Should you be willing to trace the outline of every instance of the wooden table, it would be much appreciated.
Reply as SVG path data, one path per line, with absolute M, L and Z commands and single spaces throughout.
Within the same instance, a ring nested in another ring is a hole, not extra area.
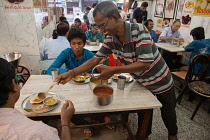
M 152 109 L 162 107 L 161 103 L 159 102 L 153 94 L 144 87 L 143 87 L 135 81 L 131 83 L 126 83 L 126 86 L 124 90 L 117 89 L 117 84 L 113 80 L 110 85 L 114 90 L 113 102 L 106 106 L 102 106 L 96 105 L 93 99 L 93 95 L 90 89 L 88 84 L 79 85 L 71 83 L 70 82 L 64 85 L 57 85 L 50 90 L 50 91 L 55 93 L 59 95 L 62 100 L 68 99 L 72 101 L 75 107 L 76 111 L 74 117 L 83 115 L 84 116 L 91 114 L 95 115 L 104 113 L 109 114 L 123 114 L 128 116 L 128 113 L 133 112 L 142 113 L 143 115 L 139 118 L 137 135 L 137 139 L 144 139 L 146 132 L 147 127 Z M 48 117 L 59 116 L 62 105 L 59 105 L 55 110 L 45 113 L 39 114 L 27 112 L 22 109 L 21 106 L 22 101 L 31 94 L 36 93 L 47 90 L 52 83 L 52 79 L 51 75 L 31 75 L 27 82 L 21 90 L 20 97 L 15 106 L 18 110 L 28 117 L 32 118 L 41 117 Z M 127 118 L 125 116 L 124 120 L 127 122 Z
M 184 45 L 180 45 L 178 48 L 176 45 L 172 45 L 168 43 L 155 43 L 157 47 L 158 46 L 160 48 L 170 52 L 184 52 L 185 50 L 184 49 Z
M 92 52 L 97 52 L 100 48 L 102 45 L 102 43 L 98 44 L 100 45 L 85 45 L 85 47 L 83 48 L 87 49 Z

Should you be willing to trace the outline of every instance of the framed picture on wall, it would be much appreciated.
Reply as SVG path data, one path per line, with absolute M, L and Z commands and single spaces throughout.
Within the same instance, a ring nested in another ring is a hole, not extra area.
M 176 17 L 175 19 L 180 19 L 182 15 L 182 13 L 184 6 L 185 0 L 178 0 L 176 6 L 177 4 Z
M 163 16 L 163 12 L 165 0 L 156 0 L 155 12 L 154 15 L 156 17 L 158 17 L 162 18 Z
M 176 1 L 177 0 L 166 0 L 165 4 L 164 13 L 164 18 L 168 18 L 173 19 L 174 17 L 175 10 L 176 6 L 175 7 Z

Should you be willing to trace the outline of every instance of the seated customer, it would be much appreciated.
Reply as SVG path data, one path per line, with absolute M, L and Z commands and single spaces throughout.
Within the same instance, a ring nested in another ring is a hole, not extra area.
M 0 72 L 0 112 L 1 116 L 0 123 L 0 128 L 1 132 L 0 135 L 0 139 L 17 140 L 30 140 L 34 139 L 39 140 L 40 139 L 51 140 L 53 137 L 53 140 L 60 140 L 57 130 L 39 121 L 34 121 L 28 118 L 23 114 L 14 108 L 15 104 L 19 98 L 20 94 L 20 90 L 18 85 L 15 80 L 15 70 L 10 63 L 9 63 L 5 60 L 1 58 L 0 59 L 0 67 L 1 65 Z M 69 101 L 67 100 L 63 105 L 63 106 L 61 110 L 61 123 L 62 129 L 61 140 L 71 140 L 70 126 L 67 126 L 73 115 L 75 111 L 73 104 Z
M 181 22 L 177 20 L 173 22 L 172 26 L 165 28 L 162 33 L 161 33 L 159 38 L 158 41 L 159 42 L 161 42 L 170 43 L 172 39 L 179 41 L 184 42 L 184 40 L 182 36 L 179 31 L 178 31 L 181 25 Z
M 190 35 L 192 35 L 194 41 L 193 41 L 185 47 L 185 50 L 189 52 L 191 52 L 188 65 L 189 65 L 192 59 L 195 54 L 203 54 L 210 53 L 210 39 L 205 39 L 205 32 L 203 27 L 198 27 L 196 28 L 195 28 L 191 30 Z M 194 72 L 197 73 L 199 68 L 199 65 L 197 65 Z
M 89 30 L 87 28 L 87 27 L 86 23 L 82 23 L 80 19 L 78 18 L 77 18 L 74 20 L 74 24 L 72 24 L 71 28 L 78 27 L 79 27 L 85 31 Z
M 94 54 L 88 50 L 84 48 L 86 41 L 86 37 L 84 32 L 81 28 L 77 27 L 71 29 L 67 39 L 69 40 L 71 48 L 70 47 L 61 52 L 60 54 L 51 66 L 48 68 L 47 73 L 47 74 L 51 74 L 51 70 L 55 68 L 59 68 L 59 73 L 60 74 L 72 69 L 73 69 L 81 65 L 85 62 L 95 56 L 94 55 Z M 66 65 L 66 69 L 64 69 L 60 68 L 64 63 Z M 89 73 L 91 72 L 90 70 Z
M 143 24 L 146 26 L 146 27 L 151 36 L 151 37 L 155 43 L 156 41 L 157 43 L 157 38 L 156 33 L 153 29 L 152 31 L 154 23 L 153 20 L 149 19 Z
M 46 41 L 46 44 L 44 48 L 43 55 L 43 59 L 53 59 L 57 58 L 57 57 L 61 52 L 67 48 L 71 47 L 70 46 L 68 41 L 67 38 L 69 31 L 69 25 L 63 22 L 62 22 L 57 25 L 57 33 L 58 37 L 56 39 L 48 41 L 47 43 Z
M 184 42 L 184 40 L 182 36 L 179 31 L 178 31 L 181 25 L 181 22 L 177 20 L 173 22 L 172 26 L 165 28 L 162 33 L 161 33 L 159 38 L 158 41 L 159 42 L 161 42 L 170 43 L 172 39 L 179 41 Z M 175 69 L 179 68 L 179 65 L 181 64 L 178 63 L 180 58 L 181 57 L 176 55 L 178 54 L 176 52 L 172 53 L 164 50 L 162 50 L 162 55 L 165 61 L 170 69 Z
M 88 31 L 85 32 L 86 36 L 86 40 L 87 44 L 90 44 L 90 42 L 97 42 L 95 41 L 99 40 L 99 42 L 103 43 L 102 36 L 102 34 L 99 30 L 98 32 L 98 28 L 96 24 L 93 24 L 91 29 L 92 30 Z

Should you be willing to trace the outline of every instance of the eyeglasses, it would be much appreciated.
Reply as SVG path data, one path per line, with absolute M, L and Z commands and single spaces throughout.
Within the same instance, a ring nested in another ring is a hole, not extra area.
M 104 29 L 109 20 L 109 18 L 104 24 L 97 26 L 98 29 Z

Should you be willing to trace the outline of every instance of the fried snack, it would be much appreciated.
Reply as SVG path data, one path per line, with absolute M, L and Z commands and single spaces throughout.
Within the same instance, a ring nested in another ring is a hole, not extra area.
M 38 104 L 43 102 L 43 100 L 39 99 L 38 96 L 34 96 L 34 97 L 30 99 L 30 103 L 33 104 Z
M 88 73 L 83 73 L 82 76 L 84 76 L 86 79 L 91 77 L 92 76 Z
M 126 82 L 129 82 L 130 81 L 130 77 L 126 77 Z

